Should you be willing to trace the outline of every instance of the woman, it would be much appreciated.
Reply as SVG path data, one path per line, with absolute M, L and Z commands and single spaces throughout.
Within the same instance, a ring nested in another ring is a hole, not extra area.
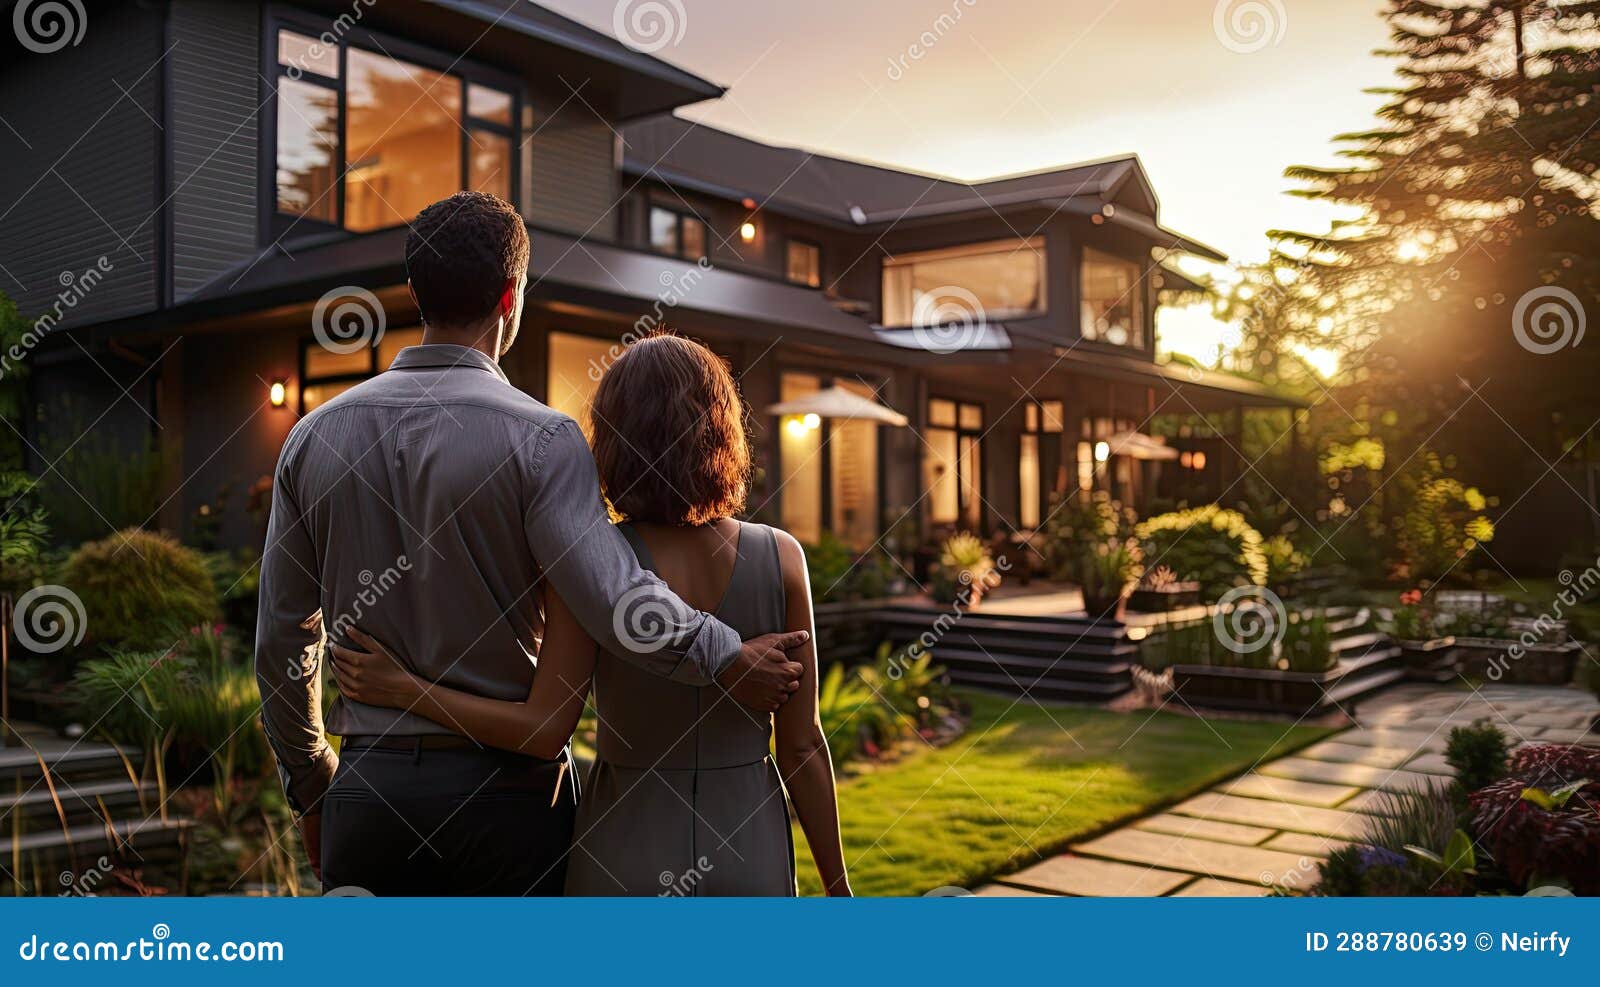
M 600 652 L 553 591 L 546 596 L 546 626 L 530 696 L 522 703 L 488 699 L 432 684 L 407 672 L 404 661 L 358 630 L 349 634 L 365 651 L 333 648 L 340 691 L 358 702 L 408 709 L 484 744 L 549 759 L 559 756 L 570 739 L 593 681 L 598 756 L 579 807 L 565 889 L 573 895 L 794 895 L 794 856 L 784 789 L 792 801 L 828 894 L 848 895 L 830 756 L 817 711 L 817 659 L 813 642 L 796 658 L 805 668 L 798 693 L 774 715 L 748 711 L 715 685 L 696 688 L 653 677 L 614 655 Z M 808 578 L 801 546 L 788 533 L 733 518 L 744 506 L 750 463 L 741 400 L 726 366 L 704 346 L 680 337 L 659 334 L 636 343 L 614 362 L 599 383 L 592 407 L 592 440 L 601 485 L 639 559 L 690 605 L 713 614 L 747 638 L 779 630 L 814 630 Z M 651 615 L 622 613 L 618 625 L 648 631 Z

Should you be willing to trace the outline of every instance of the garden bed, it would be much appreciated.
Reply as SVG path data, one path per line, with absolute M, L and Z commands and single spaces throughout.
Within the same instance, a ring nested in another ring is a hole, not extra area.
M 1319 672 L 1209 665 L 1172 665 L 1174 692 L 1193 707 L 1270 713 L 1301 717 L 1331 711 L 1354 699 L 1362 697 L 1403 678 L 1406 670 L 1400 665 L 1400 649 L 1382 635 L 1362 635 L 1370 640 L 1353 655 L 1339 658 L 1332 668 Z
M 1526 645 L 1515 639 L 1481 638 L 1456 638 L 1456 651 L 1462 675 L 1509 684 L 1550 685 L 1565 685 L 1571 682 L 1582 646 L 1580 642 L 1568 640 L 1557 644 L 1538 643 Z
M 1406 670 L 1407 681 L 1434 682 L 1449 681 L 1459 674 L 1460 660 L 1455 637 L 1446 637 L 1423 640 L 1398 640 Z

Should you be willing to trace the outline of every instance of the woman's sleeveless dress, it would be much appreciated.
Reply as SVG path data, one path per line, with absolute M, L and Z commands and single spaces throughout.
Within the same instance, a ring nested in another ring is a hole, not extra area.
M 566 886 L 567 895 L 597 896 L 793 896 L 796 892 L 794 854 L 786 796 L 771 756 L 772 716 L 746 710 L 716 685 L 694 688 L 653 676 L 604 651 L 597 656 L 593 687 L 597 722 L 597 757 L 580 800 Z M 746 639 L 786 629 L 786 602 L 776 539 L 769 526 L 741 523 L 735 564 L 726 595 L 713 614 Z M 621 526 L 644 568 L 656 571 L 648 549 L 631 526 Z

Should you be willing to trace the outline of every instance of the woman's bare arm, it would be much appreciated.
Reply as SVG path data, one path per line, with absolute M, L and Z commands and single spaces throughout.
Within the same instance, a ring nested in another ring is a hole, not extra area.
M 546 623 L 537 672 L 526 702 L 491 699 L 432 683 L 411 674 L 385 646 L 353 627 L 348 635 L 366 651 L 358 651 L 334 645 L 334 669 L 342 694 L 361 703 L 409 710 L 485 745 L 548 759 L 557 757 L 570 739 L 587 698 L 597 647 L 553 588 L 546 597 Z
M 777 711 L 775 719 L 776 759 L 826 892 L 831 896 L 851 896 L 842 850 L 834 777 L 828 745 L 818 715 L 818 668 L 809 581 L 804 554 L 797 540 L 783 531 L 776 532 L 787 607 L 787 631 L 805 630 L 811 636 L 803 648 L 789 654 L 804 667 L 798 692 Z

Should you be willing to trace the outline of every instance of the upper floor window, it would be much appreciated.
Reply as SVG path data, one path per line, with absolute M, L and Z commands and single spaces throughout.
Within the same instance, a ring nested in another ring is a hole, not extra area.
M 948 311 L 954 303 L 968 309 L 976 303 L 985 319 L 1012 318 L 1045 312 L 1045 246 L 1043 236 L 1025 239 L 1004 240 L 898 255 L 883 261 L 883 323 L 889 326 L 905 326 L 949 321 L 964 315 Z
M 820 246 L 800 240 L 788 240 L 786 246 L 786 276 L 789 281 L 813 287 L 821 287 L 821 269 Z
M 706 257 L 706 228 L 704 223 L 696 217 L 658 206 L 652 206 L 650 210 L 650 243 L 652 248 L 660 252 L 695 260 Z
M 283 28 L 277 33 L 275 210 L 279 215 L 365 231 L 405 224 L 429 204 L 467 187 L 511 198 L 515 165 L 515 99 L 507 87 L 491 85 L 458 67 L 447 72 L 350 43 L 332 42 Z
M 1144 308 L 1142 275 L 1139 264 L 1085 247 L 1081 275 L 1081 333 L 1084 338 L 1137 348 L 1144 347 Z

